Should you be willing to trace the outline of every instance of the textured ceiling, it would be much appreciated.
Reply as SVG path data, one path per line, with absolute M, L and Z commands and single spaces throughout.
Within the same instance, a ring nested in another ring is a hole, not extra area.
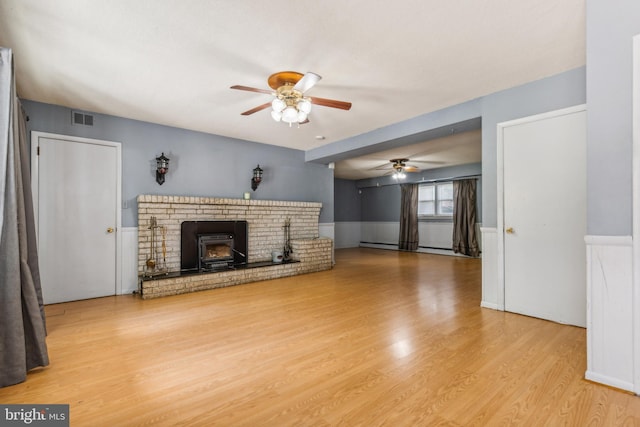
M 585 0 L 494 0 L 476 1 L 396 0 L 251 1 L 205 0 L 90 0 L 1 0 L 0 5 L 0 45 L 14 49 L 18 90 L 22 98 L 279 146 L 305 150 L 341 140 L 510 87 L 582 66 L 585 62 Z M 291 127 L 272 120 L 267 109 L 246 117 L 239 113 L 269 101 L 270 95 L 230 90 L 236 84 L 268 89 L 267 76 L 281 70 L 312 71 L 324 77 L 308 95 L 353 102 L 350 112 L 314 105 L 309 124 Z

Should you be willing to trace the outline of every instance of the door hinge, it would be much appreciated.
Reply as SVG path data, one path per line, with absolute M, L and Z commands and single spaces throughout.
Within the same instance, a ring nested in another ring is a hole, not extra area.
M 37 154 L 39 157 L 40 153 L 40 146 L 37 146 Z

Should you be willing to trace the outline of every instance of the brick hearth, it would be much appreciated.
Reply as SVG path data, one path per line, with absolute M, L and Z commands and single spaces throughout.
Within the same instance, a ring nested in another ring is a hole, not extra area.
M 145 263 L 150 254 L 151 240 L 151 216 L 156 216 L 157 226 L 166 226 L 166 265 L 171 274 L 141 281 L 141 290 L 143 299 L 196 291 L 329 269 L 332 267 L 332 239 L 318 237 L 318 225 L 321 203 L 311 202 L 273 201 L 199 197 L 139 195 L 138 200 L 138 274 L 143 275 Z M 262 267 L 193 275 L 180 275 L 180 225 L 185 221 L 246 220 L 248 224 L 248 258 L 250 264 L 265 263 Z M 284 224 L 286 219 L 290 219 L 291 227 L 292 258 L 298 262 L 289 264 L 269 265 L 272 250 L 282 250 L 284 243 Z

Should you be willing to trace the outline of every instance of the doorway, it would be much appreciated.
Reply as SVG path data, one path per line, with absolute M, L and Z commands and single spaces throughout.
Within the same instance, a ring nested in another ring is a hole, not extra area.
M 115 295 L 120 281 L 119 251 L 121 215 L 118 202 L 121 198 L 121 147 L 119 143 L 38 132 L 32 132 L 32 183 L 42 291 L 45 304 Z
M 584 105 L 498 124 L 498 244 L 499 274 L 499 286 L 504 310 L 586 328 L 586 253 L 584 239 L 586 232 L 586 111 Z

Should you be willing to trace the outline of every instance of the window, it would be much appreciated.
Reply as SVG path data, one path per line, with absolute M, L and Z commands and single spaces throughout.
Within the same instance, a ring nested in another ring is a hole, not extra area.
M 453 213 L 453 182 L 442 182 L 444 183 L 422 184 L 419 187 L 418 202 L 418 215 L 424 217 L 452 217 Z

